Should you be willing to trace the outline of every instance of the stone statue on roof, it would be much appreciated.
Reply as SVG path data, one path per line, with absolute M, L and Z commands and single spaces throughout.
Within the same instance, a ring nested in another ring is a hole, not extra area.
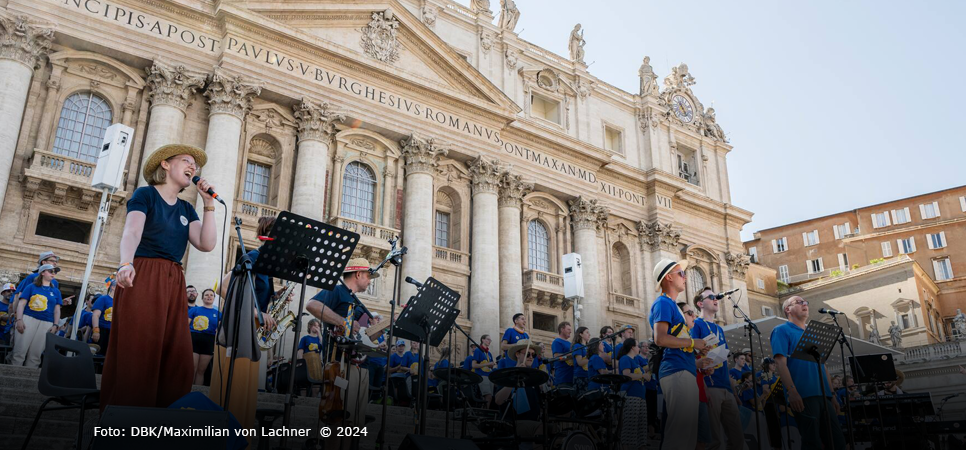
M 900 348 L 902 339 L 901 332 L 901 328 L 894 322 L 896 321 L 891 321 L 891 324 L 888 330 L 892 343 L 892 348 Z
M 490 13 L 490 4 L 489 0 L 471 0 L 471 7 L 473 11 L 478 13 L 483 12 Z
M 649 56 L 645 56 L 642 64 L 639 69 L 640 87 L 640 95 L 643 96 L 653 93 L 657 93 L 658 89 L 657 82 L 657 76 L 649 62 L 650 62 Z
M 501 0 L 501 13 L 499 21 L 499 25 L 502 30 L 513 31 L 520 17 L 520 12 L 517 8 L 513 0 Z
M 581 29 L 581 24 L 577 23 L 570 34 L 568 47 L 570 54 L 570 59 L 576 62 L 584 63 L 584 49 L 585 41 L 583 38 L 583 32 Z
M 957 313 L 953 319 L 953 327 L 957 332 L 958 336 L 957 337 L 958 340 L 966 340 L 966 314 L 963 313 L 961 309 L 957 309 Z

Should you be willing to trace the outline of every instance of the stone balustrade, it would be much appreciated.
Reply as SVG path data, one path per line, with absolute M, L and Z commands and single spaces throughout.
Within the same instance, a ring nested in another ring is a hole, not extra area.
M 524 302 L 534 302 L 540 305 L 555 307 L 561 306 L 564 301 L 564 289 L 562 276 L 547 272 L 536 270 L 525 270 L 523 273 L 523 280 Z
M 28 174 L 35 176 L 43 174 L 46 180 L 63 182 L 80 187 L 90 187 L 90 182 L 96 163 L 89 162 L 46 151 L 35 149 L 31 163 L 27 170 Z
M 399 235 L 399 230 L 391 228 L 382 227 L 374 224 L 361 222 L 339 216 L 335 218 L 334 222 L 335 226 L 360 234 L 360 243 L 375 248 L 386 249 L 390 248 L 388 241 L 394 237 Z
M 949 359 L 961 357 L 966 357 L 966 340 L 950 342 L 943 342 L 922 346 L 905 349 L 903 356 L 901 357 L 903 362 L 908 363 L 919 361 L 927 361 Z
M 640 307 L 641 304 L 640 299 L 627 295 L 615 292 L 610 292 L 609 296 L 608 309 L 610 311 L 623 313 L 639 317 L 643 317 L 643 311 Z

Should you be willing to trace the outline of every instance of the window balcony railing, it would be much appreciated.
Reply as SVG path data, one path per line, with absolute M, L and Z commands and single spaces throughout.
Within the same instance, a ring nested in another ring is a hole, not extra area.
M 536 270 L 523 270 L 523 288 L 525 301 L 531 301 L 543 306 L 557 307 L 562 305 L 566 308 L 569 302 L 564 303 L 564 289 L 562 276 L 547 272 Z
M 461 251 L 449 248 L 437 246 L 434 246 L 434 259 L 462 265 L 469 265 L 469 254 Z
M 257 227 L 258 219 L 264 216 L 276 217 L 280 213 L 278 209 L 270 205 L 251 202 L 239 199 L 235 199 L 234 204 L 234 212 L 236 216 L 241 218 L 243 225 L 254 228 Z
M 90 182 L 96 163 L 88 162 L 81 160 L 46 151 L 35 149 L 33 157 L 30 165 L 26 171 L 29 176 L 45 175 L 48 181 L 59 181 L 74 185 L 83 185 L 83 187 L 90 188 Z
M 610 311 L 623 313 L 635 316 L 643 317 L 643 311 L 640 299 L 627 295 L 622 294 L 615 292 L 610 292 L 609 299 L 608 310 Z
M 335 218 L 333 222 L 336 226 L 360 234 L 360 243 L 375 248 L 386 249 L 390 248 L 388 241 L 393 238 L 399 235 L 399 230 L 384 227 L 374 224 L 361 222 L 339 216 Z

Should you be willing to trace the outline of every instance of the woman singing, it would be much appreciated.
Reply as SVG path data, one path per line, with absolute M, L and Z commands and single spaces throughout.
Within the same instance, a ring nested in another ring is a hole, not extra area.
M 189 145 L 171 144 L 156 149 L 144 165 L 143 174 L 149 185 L 136 190 L 127 204 L 128 211 L 120 246 L 120 265 L 117 271 L 117 288 L 111 339 L 103 373 L 100 407 L 102 411 L 108 405 L 166 407 L 190 391 L 194 372 L 190 331 L 184 326 L 188 321 L 186 286 L 181 263 L 188 243 L 204 253 L 213 250 L 217 241 L 213 198 L 206 191 L 212 187 L 204 178 L 199 181 L 198 190 L 204 205 L 204 219 L 200 220 L 191 204 L 178 198 L 178 194 L 192 184 L 192 178 L 208 159 L 203 150 Z

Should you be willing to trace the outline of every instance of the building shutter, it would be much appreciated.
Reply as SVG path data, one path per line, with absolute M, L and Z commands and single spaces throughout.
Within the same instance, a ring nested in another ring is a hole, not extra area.
M 899 223 L 898 217 L 896 213 L 896 210 L 891 210 L 891 214 L 892 222 L 895 223 Z
M 776 240 L 771 240 L 771 242 L 773 249 L 773 253 L 778 253 L 777 243 Z
M 808 274 L 812 274 L 814 273 L 813 269 L 812 260 L 806 260 L 806 264 L 807 272 Z
M 941 260 L 933 260 L 934 272 L 934 279 L 939 280 L 939 275 L 943 272 L 942 267 Z
M 911 253 L 916 251 L 916 247 L 914 239 L 914 236 L 910 236 L 909 241 L 910 241 Z
M 841 237 L 839 231 L 839 226 L 837 225 L 833 225 L 833 231 L 834 237 L 836 240 L 841 239 Z
M 883 214 L 885 217 L 886 226 L 890 226 L 892 223 L 891 221 L 890 223 L 889 215 L 887 214 Z
M 819 268 L 819 272 L 825 271 L 824 270 L 823 258 L 819 257 L 821 258 L 818 258 Z
M 820 237 L 818 231 L 819 230 L 813 230 L 813 232 L 816 238 L 816 244 L 819 244 L 820 242 Z
M 847 264 L 845 260 L 845 254 L 838 254 L 838 260 L 840 269 L 844 271 L 848 269 Z
M 808 237 L 806 232 L 803 232 L 802 234 L 804 246 L 808 247 L 807 246 L 809 245 Z
M 939 235 L 940 236 L 940 240 L 942 247 L 946 247 L 947 245 L 944 232 L 943 230 Z
M 941 216 L 941 214 L 938 201 L 934 201 L 936 202 L 933 202 L 933 207 L 937 218 Z
M 846 222 L 845 225 L 845 232 L 847 235 L 852 234 L 852 230 L 851 227 L 850 222 Z
M 875 230 L 875 228 L 879 228 L 878 224 L 876 220 L 876 216 L 875 214 L 871 214 L 872 226 Z
M 898 254 L 905 254 L 905 249 L 903 245 L 903 240 L 901 239 L 897 239 L 897 250 Z
M 891 246 L 890 242 L 886 241 L 881 243 L 882 251 L 883 258 L 887 258 L 892 256 Z
M 904 209 L 906 221 L 911 221 L 911 216 L 910 211 L 908 207 L 905 207 Z
M 929 249 L 933 249 L 937 248 L 933 245 L 933 238 L 931 234 L 928 234 L 926 235 L 927 239 L 927 246 Z
M 962 211 L 965 212 L 966 212 L 966 196 L 962 196 L 960 197 L 959 198 L 960 202 Z
M 922 220 L 923 219 L 927 219 L 927 216 L 925 210 L 925 204 L 920 204 L 919 206 Z

